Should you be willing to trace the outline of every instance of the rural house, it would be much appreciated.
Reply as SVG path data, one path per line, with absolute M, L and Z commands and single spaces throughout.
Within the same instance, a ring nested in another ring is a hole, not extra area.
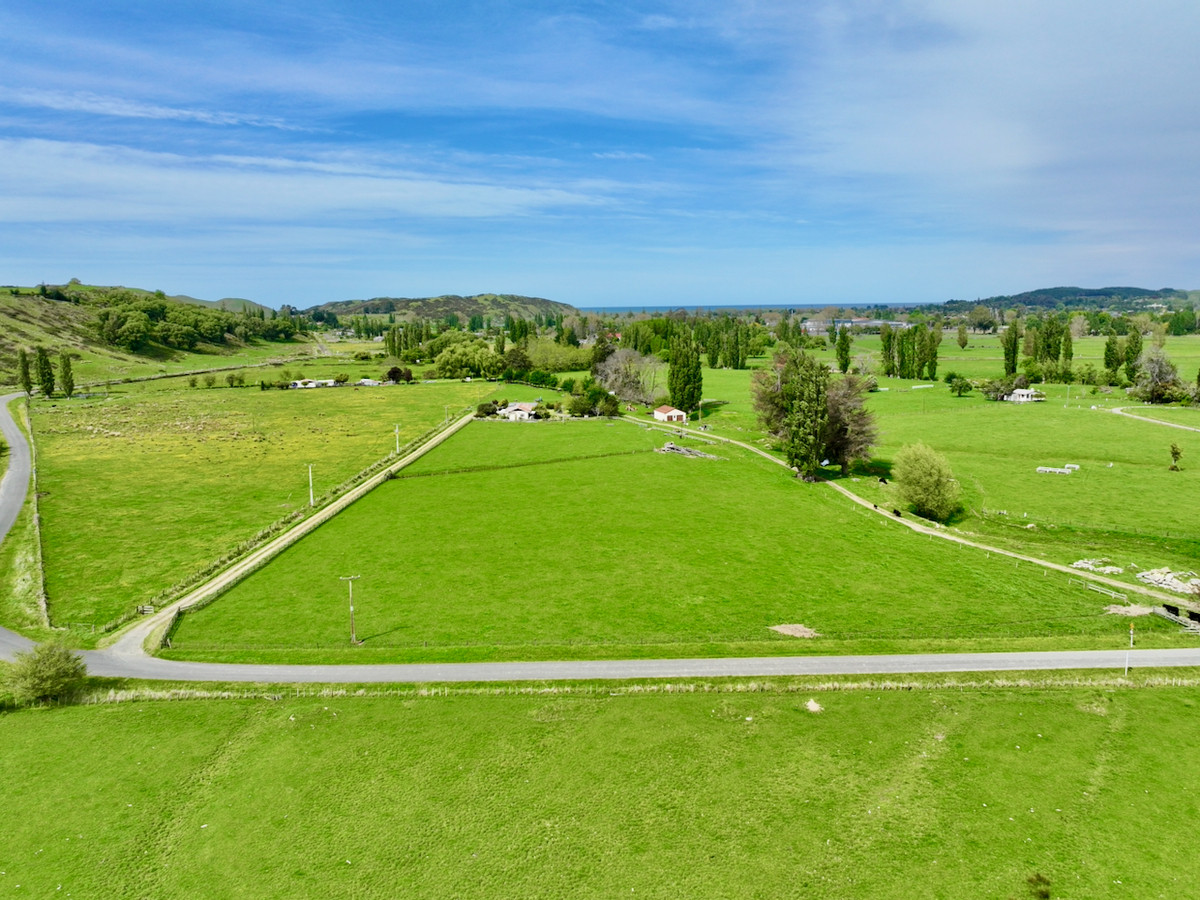
M 536 403 L 513 403 L 497 412 L 497 415 L 510 421 L 528 421 L 535 418 L 534 411 L 536 407 Z

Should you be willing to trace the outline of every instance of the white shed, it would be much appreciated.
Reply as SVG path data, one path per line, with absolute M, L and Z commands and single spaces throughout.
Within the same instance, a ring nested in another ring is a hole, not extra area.
M 686 412 L 670 406 L 660 406 L 653 411 L 654 418 L 659 421 L 668 422 L 686 422 L 688 417 Z

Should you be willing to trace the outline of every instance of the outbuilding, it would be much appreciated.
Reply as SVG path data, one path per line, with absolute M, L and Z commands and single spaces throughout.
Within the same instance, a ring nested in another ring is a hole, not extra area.
M 655 409 L 653 413 L 655 419 L 659 421 L 668 422 L 686 422 L 688 418 L 687 413 L 671 406 L 664 405 Z
M 1039 402 L 1045 400 L 1045 395 L 1040 392 L 1030 388 L 1015 388 L 1005 399 L 1010 402 L 1022 403 L 1029 402 Z

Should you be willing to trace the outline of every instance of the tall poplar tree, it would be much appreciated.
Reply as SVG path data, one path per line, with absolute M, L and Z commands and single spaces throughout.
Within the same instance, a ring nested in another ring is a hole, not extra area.
M 61 389 L 68 400 L 73 396 L 75 386 L 73 376 L 71 358 L 67 351 L 63 350 L 60 354 L 60 367 L 59 378 Z
M 850 358 L 851 338 L 848 326 L 841 326 L 839 329 L 836 344 L 836 357 L 840 371 L 843 375 L 849 370 L 850 364 Z
M 690 335 L 684 335 L 675 339 L 672 346 L 670 367 L 668 374 L 668 388 L 673 406 L 686 412 L 691 412 L 699 407 L 702 394 L 702 376 L 699 352 Z
M 1002 332 L 1000 339 L 1004 357 L 1004 376 L 1010 376 L 1016 373 L 1021 340 L 1019 324 L 1015 321 Z
M 891 377 L 896 375 L 895 333 L 889 324 L 885 322 L 881 327 L 880 331 L 883 372 L 885 376 Z
M 19 385 L 28 397 L 32 391 L 32 383 L 29 358 L 27 353 L 24 349 L 20 349 L 18 356 Z
M 1131 382 L 1136 379 L 1138 368 L 1138 360 L 1142 351 L 1142 336 L 1137 327 L 1135 326 L 1130 329 L 1126 339 L 1124 363 L 1127 377 Z
M 943 333 L 940 323 L 935 323 L 932 329 L 928 332 L 927 339 L 926 366 L 928 380 L 936 380 L 938 364 L 939 346 L 943 338 Z
M 45 397 L 50 397 L 53 393 L 55 384 L 53 367 L 47 351 L 44 347 L 37 347 L 35 351 L 35 372 L 40 389 Z

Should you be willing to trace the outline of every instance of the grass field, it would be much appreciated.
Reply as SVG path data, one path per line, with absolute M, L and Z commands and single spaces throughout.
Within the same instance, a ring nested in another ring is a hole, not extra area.
M 134 702 L 0 714 L 0 774 L 6 787 L 5 841 L 0 842 L 0 892 L 22 896 L 285 897 L 564 897 L 1031 898 L 1046 881 L 1054 898 L 1190 897 L 1200 893 L 1200 858 L 1186 826 L 1200 816 L 1195 717 L 1200 687 L 1147 686 L 1136 674 L 1132 682 L 1015 686 L 909 684 L 909 690 L 814 690 L 804 683 L 677 685 L 670 692 L 609 685 L 511 695 L 452 690 L 447 696 L 327 696 L 215 701 Z
M 1109 557 L 1118 565 L 1145 569 L 1168 565 L 1188 570 L 1200 555 L 1200 524 L 1193 501 L 1200 491 L 1200 465 L 1170 472 L 1170 444 L 1175 441 L 1184 449 L 1184 459 L 1200 460 L 1200 434 L 1162 427 L 1109 413 L 1103 408 L 1125 402 L 1111 397 L 1074 396 L 1067 406 L 1065 386 L 1049 386 L 1047 403 L 1020 405 L 988 402 L 976 394 L 957 399 L 944 388 L 905 392 L 896 390 L 871 395 L 869 405 L 877 414 L 882 437 L 875 460 L 884 472 L 900 446 L 920 440 L 945 453 L 962 487 L 966 513 L 955 523 L 960 529 L 1067 564 L 1082 558 Z M 897 495 L 868 478 L 846 485 L 880 504 L 900 504 Z M 1070 476 L 1038 474 L 1037 466 L 1062 466 L 1069 462 L 1082 467 Z M 1163 410 L 1162 416 L 1189 414 L 1191 410 Z M 1130 581 L 1135 568 L 1125 572 Z
M 53 622 L 101 624 L 174 584 L 281 517 L 307 505 L 309 463 L 317 496 L 395 450 L 395 425 L 399 424 L 402 445 L 453 413 L 458 413 L 492 390 L 492 384 L 446 383 L 374 388 L 301 391 L 187 387 L 180 378 L 126 386 L 126 391 L 88 400 L 34 402 L 34 430 L 38 443 L 48 591 Z M 322 362 L 305 370 L 321 373 Z
M 1142 408 L 1121 390 L 1094 393 L 1080 385 L 1042 385 L 1048 402 L 1023 407 L 986 401 L 977 392 L 958 399 L 943 385 L 913 389 L 923 383 L 881 378 L 881 390 L 868 396 L 868 407 L 876 414 L 881 439 L 875 451 L 875 473 L 886 475 L 898 448 L 920 440 L 946 454 L 963 488 L 965 513 L 953 523 L 958 529 L 986 541 L 1067 564 L 1082 558 L 1109 557 L 1124 567 L 1194 569 L 1200 553 L 1200 524 L 1193 503 L 1200 486 L 1200 459 L 1200 434 L 1162 427 L 1105 413 L 1114 406 L 1133 406 L 1135 414 L 1200 427 L 1200 412 L 1191 408 Z M 750 398 L 749 371 L 705 370 L 705 398 L 727 402 L 709 407 L 703 420 L 715 433 L 770 448 L 758 425 Z M 887 508 L 902 505 L 896 493 L 877 484 L 875 478 L 860 474 L 859 481 L 842 481 L 849 488 Z M 1069 478 L 1037 474 L 1038 465 L 1060 466 L 1071 461 L 1083 467 Z M 1184 449 L 1182 472 L 1169 472 L 1171 442 Z M 1188 349 L 1200 349 L 1200 341 L 1181 344 Z M 1136 568 L 1125 573 L 1131 584 Z
M 205 609 L 187 615 L 172 638 L 171 658 L 350 661 L 820 653 L 985 646 L 1047 638 L 1089 646 L 1119 646 L 1128 624 L 1101 613 L 1107 598 L 1067 585 L 1067 579 L 918 535 L 849 503 L 825 486 L 801 484 L 772 463 L 728 445 L 703 446 L 722 460 L 689 459 L 650 452 L 668 437 L 620 423 L 508 424 L 476 423 L 300 542 Z M 355 588 L 357 631 L 366 646 L 349 647 L 343 575 L 361 574 Z M 779 636 L 768 629 L 778 624 L 804 624 L 825 636 L 812 642 Z M 1174 629 L 1147 624 L 1148 632 L 1169 640 Z

